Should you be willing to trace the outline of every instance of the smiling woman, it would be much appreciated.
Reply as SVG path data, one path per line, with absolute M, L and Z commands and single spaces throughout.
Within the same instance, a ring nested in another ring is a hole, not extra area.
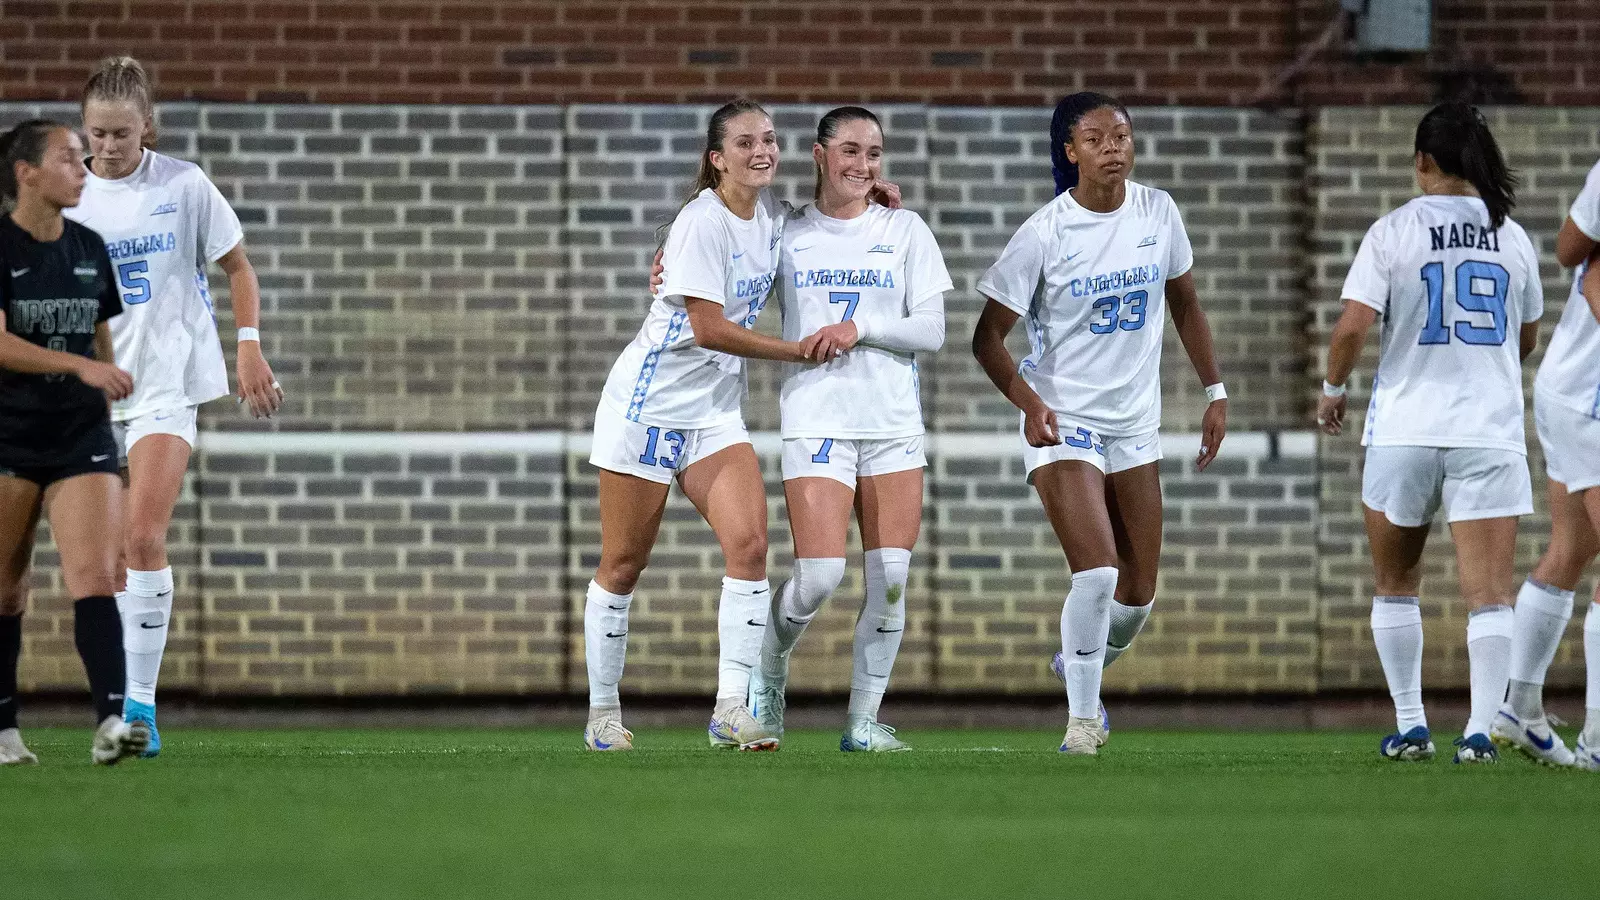
M 122 526 L 121 499 L 107 402 L 124 398 L 134 389 L 131 377 L 114 365 L 108 320 L 123 312 L 105 243 L 93 230 L 63 218 L 62 210 L 78 203 L 85 181 L 81 140 L 65 126 L 43 119 L 20 124 L 0 138 L 0 194 L 15 205 L 0 222 L 0 505 L 0 765 L 36 763 L 17 730 L 17 670 L 34 537 L 41 509 L 45 510 L 59 551 L 63 581 L 74 598 L 75 642 L 86 669 L 99 725 L 91 752 L 96 763 L 110 764 L 146 748 L 151 734 L 143 723 L 128 725 L 121 716 L 125 679 L 122 628 L 114 599 L 116 540 Z

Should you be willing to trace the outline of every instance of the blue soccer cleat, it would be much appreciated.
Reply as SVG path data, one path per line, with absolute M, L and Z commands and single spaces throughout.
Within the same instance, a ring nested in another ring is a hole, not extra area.
M 1427 726 L 1416 726 L 1403 734 L 1397 733 L 1391 734 L 1383 738 L 1380 743 L 1380 754 L 1387 759 L 1399 761 L 1416 761 L 1433 759 L 1436 750 Z
M 1097 746 L 1103 746 L 1111 733 L 1111 727 L 1107 710 L 1103 702 L 1099 704 L 1100 734 Z M 1051 660 L 1050 671 L 1065 685 L 1064 657 L 1061 651 L 1057 651 Z
M 125 697 L 123 719 L 126 724 L 142 723 L 147 727 L 149 734 L 148 746 L 138 754 L 141 758 L 153 758 L 159 755 L 162 746 L 156 723 L 154 705 L 141 703 Z
M 1491 764 L 1498 761 L 1498 752 L 1489 737 L 1483 733 L 1475 733 L 1458 739 L 1453 742 L 1457 748 L 1453 761 L 1459 764 Z

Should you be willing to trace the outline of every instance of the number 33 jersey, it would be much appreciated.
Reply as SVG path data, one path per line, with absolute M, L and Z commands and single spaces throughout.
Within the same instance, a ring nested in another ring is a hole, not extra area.
M 1188 272 L 1193 263 L 1193 250 L 1177 208 L 1169 193 L 1129 181 L 1121 207 L 1104 214 L 1085 209 L 1066 191 L 1030 217 L 1014 235 L 997 261 L 979 281 L 978 292 L 1025 318 L 1031 352 L 1019 366 L 1023 377 L 1050 409 L 1069 420 L 1111 437 L 1145 435 L 1160 428 L 1159 373 L 1165 310 L 1165 283 Z
M 113 420 L 124 421 L 161 410 L 201 404 L 228 394 L 228 376 L 213 311 L 206 268 L 243 241 L 242 224 L 226 200 L 198 166 L 145 149 L 136 170 L 124 178 L 109 180 L 90 174 L 79 206 L 64 210 L 65 215 L 100 232 L 106 243 L 126 311 L 111 322 L 117 364 L 134 375 L 134 394 L 114 405 Z
M 1382 317 L 1380 352 L 1362 443 L 1371 446 L 1482 447 L 1526 453 L 1519 326 L 1539 320 L 1544 307 L 1535 249 L 1521 226 L 1508 218 L 1499 229 L 1491 229 L 1488 209 L 1477 197 L 1428 195 L 1416 198 L 1378 220 L 1365 235 L 1343 286 L 1341 298 L 1374 308 Z
M 861 339 L 854 348 L 825 365 L 789 364 L 780 395 L 781 433 L 784 438 L 885 439 L 908 437 L 924 433 L 915 353 L 873 346 L 872 337 L 926 304 L 939 302 L 953 286 L 934 236 L 921 218 L 910 210 L 870 205 L 862 215 L 849 219 L 832 219 L 809 205 L 792 214 L 784 236 L 779 275 L 784 339 L 798 342 L 826 326 L 849 320 L 856 323 Z

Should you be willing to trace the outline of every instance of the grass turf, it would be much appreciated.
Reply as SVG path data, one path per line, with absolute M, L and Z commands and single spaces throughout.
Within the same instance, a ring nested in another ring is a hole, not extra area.
M 89 730 L 33 729 L 24 733 L 44 765 L 0 771 L 6 850 L 0 896 L 185 898 L 526 897 L 989 897 L 1023 893 L 1090 897 L 1444 897 L 1516 892 L 1551 898 L 1600 894 L 1593 846 L 1600 819 L 1600 776 L 1539 769 L 1516 757 L 1470 770 L 1450 763 L 1394 764 L 1378 759 L 1375 734 L 1165 733 L 1118 731 L 1099 759 L 1061 757 L 1056 732 L 932 731 L 903 734 L 918 750 L 894 755 L 842 754 L 834 732 L 791 732 L 779 754 L 712 752 L 699 730 L 640 731 L 632 754 L 584 754 L 575 730 L 172 730 L 163 757 L 105 769 L 88 765 Z

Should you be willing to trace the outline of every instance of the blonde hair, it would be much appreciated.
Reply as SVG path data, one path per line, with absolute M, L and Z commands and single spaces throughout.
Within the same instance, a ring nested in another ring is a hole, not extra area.
M 86 107 L 91 100 L 114 103 L 123 102 L 132 103 L 145 118 L 147 126 L 141 142 L 144 147 L 155 147 L 157 137 L 154 119 L 153 93 L 149 77 L 140 63 L 130 55 L 105 58 L 84 85 L 82 104 Z

